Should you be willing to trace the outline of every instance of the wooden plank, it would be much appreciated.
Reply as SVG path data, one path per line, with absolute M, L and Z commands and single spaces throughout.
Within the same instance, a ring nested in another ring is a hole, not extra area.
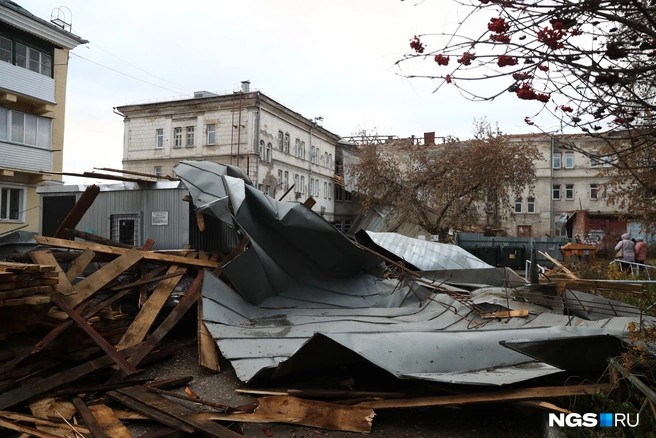
M 17 421 L 28 422 L 32 423 L 36 425 L 47 426 L 52 428 L 56 428 L 65 429 L 70 431 L 70 427 L 63 422 L 56 422 L 48 419 L 42 418 L 36 416 L 5 411 L 0 411 L 0 417 L 6 419 Z M 87 434 L 91 432 L 87 428 L 75 426 L 80 433 Z
M 121 369 L 128 375 L 137 373 L 137 371 L 124 357 L 119 354 L 115 348 L 111 345 L 82 317 L 71 307 L 67 304 L 61 296 L 57 294 L 52 294 L 52 300 L 56 305 L 70 316 L 72 320 L 78 324 L 94 341 L 106 354 L 110 356 Z
M 82 239 L 87 241 L 118 248 L 131 249 L 135 246 L 126 244 L 100 236 L 86 232 L 74 229 L 66 229 L 66 233 L 72 237 Z
M 175 398 L 195 403 L 213 407 L 221 410 L 225 412 L 238 412 L 238 409 L 234 408 L 230 406 L 197 398 L 191 397 L 185 394 L 180 394 L 173 392 L 164 390 L 150 386 L 146 386 L 142 387 L 149 391 Z
M 56 270 L 56 266 L 54 265 L 29 264 L 10 262 L 0 262 L 0 271 L 3 271 L 17 273 L 35 273 L 52 272 Z
M 29 408 L 33 415 L 45 419 L 50 419 L 54 418 L 58 421 L 65 421 L 70 420 L 77 410 L 71 402 L 59 400 L 53 397 L 45 397 L 38 399 L 34 399 L 29 402 Z M 41 425 L 36 425 L 36 429 L 66 438 L 78 438 L 69 426 L 65 429 Z
M 553 412 L 568 414 L 573 412 L 567 409 L 563 408 L 556 405 L 545 401 L 533 400 L 525 400 L 518 402 L 519 405 L 524 406 L 535 408 L 548 411 Z
M 178 303 L 172 310 L 167 317 L 155 331 L 142 343 L 137 346 L 135 352 L 130 355 L 128 361 L 135 366 L 138 366 L 145 357 L 177 323 L 192 306 L 200 296 L 204 275 L 204 271 L 200 271 L 193 283 L 189 287 Z M 118 370 L 107 383 L 114 383 L 122 380 L 126 377 L 121 370 Z
M 80 197 L 69 213 L 61 223 L 54 235 L 55 238 L 70 238 L 65 231 L 67 229 L 74 229 L 80 221 L 86 212 L 91 206 L 100 192 L 99 186 L 95 185 L 88 186 L 85 191 Z
M 552 257 L 547 253 L 541 251 L 537 251 L 559 268 L 563 270 L 563 271 L 569 278 L 574 279 L 578 279 L 578 277 L 561 263 L 557 260 Z
M 200 232 L 203 232 L 205 229 L 205 224 L 204 217 L 202 213 L 198 211 L 195 211 L 196 221 L 197 219 L 197 225 Z
M 286 423 L 330 430 L 369 433 L 375 413 L 372 408 L 337 404 L 297 398 L 288 396 L 272 396 L 258 399 L 259 404 L 254 413 L 250 414 L 237 413 L 233 414 L 220 413 L 216 412 L 200 413 L 199 417 L 208 420 L 259 423 Z
M 146 301 L 133 321 L 128 328 L 116 347 L 118 350 L 140 343 L 146 336 L 157 316 L 166 303 L 169 297 L 181 279 L 187 268 L 174 265 L 167 270 L 167 275 L 174 274 L 179 274 L 179 276 L 163 280 L 159 283 L 151 295 Z
M 58 274 L 58 278 L 59 282 L 56 287 L 56 290 L 63 295 L 70 295 L 75 292 L 71 283 L 52 254 L 49 250 L 43 250 L 39 251 L 34 251 L 30 252 L 30 257 L 37 263 L 43 265 L 55 265 L 55 270 Z
M 95 416 L 79 397 L 74 397 L 72 401 L 78 412 L 91 432 L 92 435 L 96 438 L 109 438 L 109 436 L 97 420 Z
M 66 273 L 67 279 L 71 282 L 76 279 L 76 277 L 82 274 L 87 267 L 92 261 L 96 254 L 88 248 L 82 254 L 72 261 L 69 269 Z
M 107 435 L 112 438 L 133 438 L 133 435 L 128 430 L 114 414 L 111 408 L 102 404 L 90 406 L 89 409 L 99 424 Z
M 197 301 L 197 328 L 198 350 L 198 355 L 199 365 L 215 372 L 220 372 L 218 349 L 216 344 L 205 324 L 203 320 L 203 301 L 202 298 Z
M 202 418 L 198 416 L 191 410 L 183 406 L 158 395 L 152 393 L 142 388 L 124 388 L 126 389 L 117 390 L 123 394 L 181 421 L 199 431 L 221 438 L 243 438 L 243 436 L 225 427 Z
M 51 297 L 46 295 L 31 295 L 33 296 L 25 297 L 24 300 L 24 304 L 27 305 L 37 305 L 46 304 L 51 302 Z
M 4 393 L 0 395 L 0 410 L 9 408 L 32 398 L 38 395 L 57 388 L 65 384 L 73 381 L 93 372 L 108 366 L 113 363 L 113 359 L 107 355 L 93 360 L 61 372 L 30 383 L 22 387 Z M 133 352 L 135 348 L 129 348 L 119 352 L 125 357 Z
M 159 411 L 148 404 L 135 399 L 125 393 L 116 391 L 110 391 L 107 395 L 112 399 L 120 403 L 133 410 L 173 429 L 189 433 L 193 433 L 195 429 L 184 422 Z
M 471 404 L 480 403 L 514 401 L 536 399 L 591 395 L 601 390 L 607 392 L 614 388 L 611 383 L 599 384 L 527 388 L 478 393 L 412 398 L 406 399 L 388 400 L 366 401 L 355 406 L 363 406 L 375 409 L 405 408 Z
M 526 317 L 530 314 L 528 310 L 512 310 L 510 311 L 501 311 L 488 313 L 482 315 L 482 318 L 487 319 L 501 318 L 520 317 Z
M 143 246 L 139 249 L 142 251 L 148 251 L 152 250 L 153 246 L 154 246 L 155 242 L 154 240 L 149 238 L 150 239 L 147 239 Z
M 123 248 L 116 248 L 92 243 L 71 241 L 35 235 L 34 238 L 41 245 L 82 250 L 90 249 L 97 253 L 108 254 L 121 255 L 125 254 L 128 250 Z M 157 252 L 142 252 L 144 259 L 154 262 L 161 262 L 186 266 L 192 266 L 213 269 L 219 266 L 217 262 L 186 258 L 181 256 L 165 254 Z
M 92 274 L 84 280 L 75 285 L 76 294 L 67 297 L 67 303 L 73 307 L 91 296 L 119 276 L 125 271 L 143 259 L 143 254 L 136 249 L 132 249 L 111 262 L 110 262 L 97 271 Z
M 15 431 L 29 434 L 31 436 L 35 436 L 41 438 L 62 438 L 57 435 L 51 434 L 46 432 L 40 431 L 36 429 L 25 426 L 2 419 L 0 419 L 0 428 L 4 428 Z

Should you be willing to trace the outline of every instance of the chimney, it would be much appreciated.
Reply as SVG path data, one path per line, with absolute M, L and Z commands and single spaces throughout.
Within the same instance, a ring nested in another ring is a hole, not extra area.
M 431 145 L 435 144 L 435 132 L 425 132 L 424 135 L 424 145 Z
M 241 91 L 244 93 L 249 93 L 250 91 L 250 81 L 248 80 L 246 80 L 241 82 Z

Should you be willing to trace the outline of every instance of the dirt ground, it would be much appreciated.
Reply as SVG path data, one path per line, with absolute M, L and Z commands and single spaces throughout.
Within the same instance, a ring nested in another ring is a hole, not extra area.
M 370 437 L 409 438 L 469 438 L 498 437 L 521 438 L 548 436 L 543 432 L 544 412 L 520 410 L 509 404 L 490 404 L 456 408 L 435 408 L 392 410 L 378 410 L 374 419 Z M 257 401 L 254 397 L 238 393 L 234 390 L 243 386 L 228 361 L 222 360 L 220 373 L 216 374 L 200 367 L 198 363 L 196 345 L 192 344 L 180 349 L 176 355 L 167 360 L 147 367 L 147 376 L 159 379 L 165 379 L 190 375 L 195 377 L 187 386 L 203 399 L 233 406 L 245 405 Z M 267 437 L 267 431 L 275 437 L 310 438 L 322 437 L 341 438 L 363 436 L 358 433 L 327 431 L 300 426 L 277 424 L 245 424 L 242 430 L 246 437 Z M 162 425 L 150 425 L 143 422 L 134 422 L 127 427 L 137 436 L 144 433 L 161 429 Z M 183 336 L 177 335 L 175 341 L 191 341 L 189 333 Z M 195 409 L 208 410 L 190 403 L 186 405 Z M 185 388 L 180 388 L 175 391 L 183 393 Z

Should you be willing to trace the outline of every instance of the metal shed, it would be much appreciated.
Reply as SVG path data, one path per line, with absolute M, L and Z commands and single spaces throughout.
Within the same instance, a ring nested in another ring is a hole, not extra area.
M 140 247 L 149 238 L 155 241 L 154 249 L 178 249 L 188 245 L 196 249 L 221 251 L 225 253 L 237 245 L 237 238 L 233 229 L 218 221 L 206 220 L 204 233 L 199 231 L 192 205 L 182 199 L 190 193 L 181 181 L 163 181 L 144 184 L 129 182 L 114 184 L 99 184 L 100 193 L 78 225 L 77 229 L 110 239 Z M 45 236 L 52 236 L 60 224 L 88 186 L 84 185 L 39 186 L 42 221 L 40 233 Z

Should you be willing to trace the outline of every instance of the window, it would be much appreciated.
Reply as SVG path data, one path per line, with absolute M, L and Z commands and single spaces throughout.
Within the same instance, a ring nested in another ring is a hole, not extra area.
M 568 169 L 573 169 L 574 167 L 574 153 L 572 152 L 566 152 L 565 155 L 565 168 Z
M 535 199 L 534 197 L 531 197 L 527 198 L 527 213 L 535 213 Z
M 599 152 L 597 151 L 591 151 L 590 156 L 590 167 L 591 167 L 595 168 L 599 166 L 600 162 L 599 157 Z
M 515 198 L 514 205 L 514 209 L 515 213 L 522 213 L 522 199 L 521 197 L 519 198 Z
M 157 176 L 161 176 L 162 174 L 162 167 L 160 166 L 155 166 L 154 169 L 154 174 Z
M 44 75 L 52 78 L 52 59 L 50 55 L 39 51 L 30 47 L 28 47 L 22 44 L 16 43 L 15 47 L 16 49 L 16 58 L 15 65 Z
M 314 163 L 316 152 L 315 147 L 313 146 L 311 146 L 311 150 L 310 161 L 312 163 Z
M 298 190 L 302 193 L 305 193 L 305 180 L 304 176 L 301 176 L 300 179 L 300 190 Z
M 332 184 L 330 183 L 328 183 L 328 199 L 331 200 L 332 198 Z
M 306 153 L 305 142 L 302 141 L 301 144 L 300 154 L 300 158 L 304 160 L 306 159 Z
M 561 153 L 553 153 L 552 164 L 553 162 L 553 168 L 556 169 L 560 169 L 561 167 Z
M 1 187 L 0 194 L 0 221 L 23 221 L 23 207 L 22 209 L 24 194 L 24 189 L 19 188 Z
M 344 201 L 347 202 L 351 202 L 352 199 L 351 192 L 344 190 Z
M 266 185 L 265 187 L 265 191 L 264 192 L 267 196 L 271 196 L 271 187 L 270 185 Z
M 281 152 L 285 149 L 283 149 L 284 139 L 284 135 L 282 131 L 278 131 L 278 147 Z
M 141 222 L 141 214 L 137 213 L 132 214 L 114 214 L 110 215 L 110 239 L 116 241 L 129 245 L 137 247 L 141 246 L 140 242 L 141 238 L 141 232 L 140 228 Z
M 264 140 L 260 140 L 259 145 L 258 153 L 259 157 L 259 160 L 264 160 L 264 152 L 265 144 Z
M 214 145 L 215 143 L 215 131 L 216 127 L 215 124 L 208 124 L 207 127 L 207 145 Z
M 610 167 L 612 166 L 612 162 L 611 157 L 607 156 L 602 157 L 603 167 Z
M 315 160 L 315 164 L 319 165 L 321 154 L 319 148 L 316 148 Z
M 284 189 L 285 191 L 289 190 L 289 173 L 290 172 L 286 171 L 284 173 Z
M 309 191 L 310 195 L 314 195 L 314 179 L 312 178 L 310 178 Z
M 345 233 L 349 231 L 351 227 L 351 219 L 345 219 L 344 221 L 343 228 L 343 232 Z
M 268 142 L 266 148 L 266 157 L 265 157 L 267 162 L 270 163 L 272 162 L 272 143 L 270 142 Z
M 0 61 L 12 63 L 12 55 L 13 51 L 12 48 L 13 44 L 11 40 L 0 36 Z
M 182 145 L 182 129 L 183 128 L 179 127 L 174 129 L 174 148 L 180 148 Z
M 565 199 L 568 200 L 573 200 L 574 198 L 574 185 L 572 184 L 566 184 L 565 193 Z
M 9 141 L 50 150 L 51 148 L 51 130 L 52 120 L 50 119 L 0 107 L 0 140 Z
M 333 164 L 333 161 L 332 154 L 329 154 L 328 157 L 328 162 L 327 166 L 330 168 L 332 168 Z
M 315 197 L 319 198 L 320 196 L 320 182 L 317 178 L 317 180 L 315 180 L 315 188 L 314 193 L 315 191 Z
M 590 199 L 594 200 L 598 199 L 598 185 L 596 184 L 590 184 Z
M 560 200 L 561 198 L 561 185 L 559 184 L 554 184 L 552 187 L 552 199 L 555 200 Z
M 300 193 L 299 175 L 298 174 L 294 174 L 294 192 L 296 193 Z
M 328 195 L 328 184 L 329 183 L 325 182 L 324 183 L 323 198 L 326 199 Z
M 282 186 L 283 182 L 283 172 L 282 170 L 278 170 L 278 185 L 281 186 Z
M 284 152 L 288 154 L 289 154 L 290 139 L 290 135 L 289 133 L 285 133 L 284 138 Z
M 343 190 L 341 186 L 335 185 L 335 201 L 343 201 Z
M 300 157 L 300 140 L 298 138 L 295 140 L 295 144 L 294 155 L 296 157 Z
M 163 148 L 163 129 L 156 129 L 156 148 L 159 149 Z
M 190 147 L 194 146 L 195 127 L 191 126 L 190 126 L 186 128 L 186 147 Z

